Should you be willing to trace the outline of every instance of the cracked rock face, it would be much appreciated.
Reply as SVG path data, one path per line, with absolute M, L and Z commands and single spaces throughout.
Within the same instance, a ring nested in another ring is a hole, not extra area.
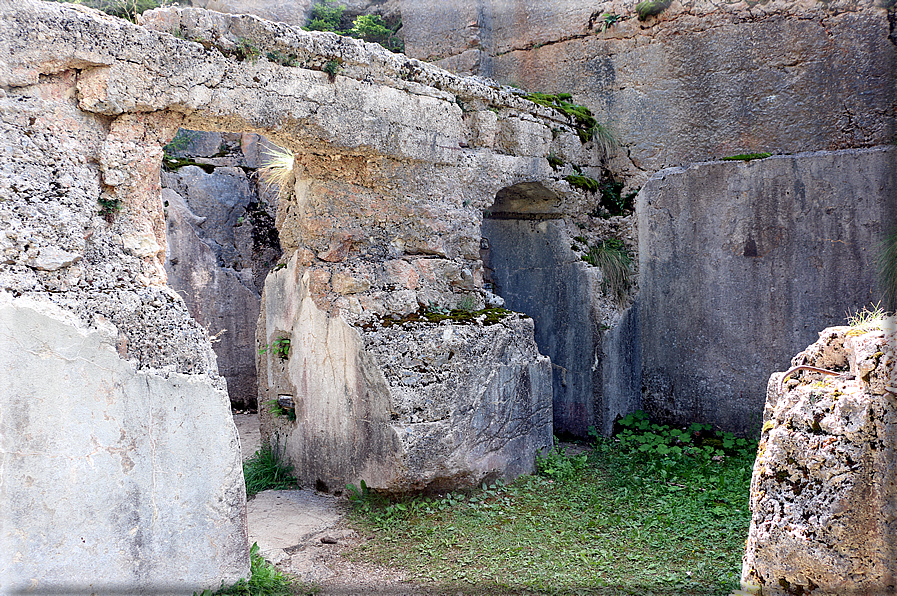
M 281 254 L 273 216 L 276 212 L 276 195 L 258 183 L 259 147 L 267 143 L 257 135 L 233 133 L 203 133 L 196 131 L 181 131 L 184 147 L 175 152 L 175 157 L 184 158 L 192 164 L 162 172 L 162 199 L 165 206 L 168 246 L 165 263 L 169 286 L 182 296 L 192 317 L 216 339 L 213 345 L 220 374 L 226 379 L 231 403 L 239 409 L 256 407 L 255 334 L 264 279 Z
M 839 0 L 832 2 L 773 0 L 768 2 L 684 0 L 642 22 L 636 17 L 635 2 L 618 0 L 542 3 L 459 1 L 434 4 L 426 0 L 404 0 L 402 10 L 407 54 L 459 73 L 483 75 L 533 91 L 569 92 L 576 102 L 589 106 L 599 121 L 608 124 L 628 151 L 628 158 L 619 161 L 627 176 L 637 178 L 666 167 L 749 152 L 791 153 L 890 144 L 897 117 L 893 99 L 897 46 L 887 12 L 877 0 Z M 617 15 L 618 20 L 602 29 L 603 15 Z
M 897 366 L 897 330 L 893 316 L 880 325 L 866 328 L 836 327 L 823 330 L 818 341 L 792 360 L 792 365 L 808 365 L 846 373 L 840 377 L 799 370 L 782 384 L 783 373 L 774 373 L 769 381 L 762 436 L 751 485 L 752 519 L 742 574 L 743 587 L 765 595 L 816 594 L 891 594 L 897 579 L 897 508 Z

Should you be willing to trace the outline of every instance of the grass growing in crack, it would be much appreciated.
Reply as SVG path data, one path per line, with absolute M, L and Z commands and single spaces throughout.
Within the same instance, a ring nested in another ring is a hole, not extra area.
M 617 439 L 598 439 L 594 449 L 584 454 L 553 453 L 541 459 L 538 475 L 523 477 L 506 486 L 498 483 L 465 493 L 457 492 L 440 497 L 417 497 L 356 510 L 352 522 L 372 538 L 352 554 L 357 559 L 402 567 L 415 581 L 428 582 L 463 593 L 518 594 L 662 594 L 667 595 L 728 594 L 737 587 L 744 543 L 749 523 L 748 492 L 757 443 L 710 431 L 705 424 L 678 429 L 651 424 L 644 416 L 626 418 Z
M 247 497 L 251 497 L 259 492 L 270 489 L 281 490 L 297 487 L 297 481 L 293 475 L 292 467 L 282 462 L 279 453 L 269 445 L 264 445 L 251 457 L 244 462 L 243 466 Z
M 296 596 L 318 594 L 321 590 L 319 586 L 296 581 L 296 580 L 283 574 L 273 566 L 267 563 L 260 554 L 258 544 L 253 544 L 250 550 L 250 570 L 251 574 L 249 580 L 241 579 L 233 585 L 226 587 L 222 586 L 218 591 L 205 590 L 198 596 Z
M 879 303 L 857 310 L 852 314 L 848 311 L 846 320 L 849 326 L 859 331 L 863 332 L 880 329 L 888 314 Z
M 599 241 L 596 245 L 589 247 L 588 251 L 581 259 L 600 269 L 602 273 L 602 290 L 605 294 L 609 295 L 620 305 L 624 304 L 631 285 L 632 267 L 632 260 L 622 241 L 615 238 L 610 238 Z

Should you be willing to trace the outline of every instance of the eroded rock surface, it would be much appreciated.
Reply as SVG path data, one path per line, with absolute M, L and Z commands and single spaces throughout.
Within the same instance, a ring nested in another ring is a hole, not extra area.
M 277 190 L 259 182 L 258 167 L 265 161 L 270 145 L 258 135 L 233 133 L 203 133 L 196 131 L 180 131 L 168 148 L 174 159 L 162 176 L 162 198 L 165 208 L 168 244 L 165 263 L 169 286 L 183 297 L 192 317 L 213 337 L 219 372 L 226 379 L 231 403 L 237 408 L 256 408 L 255 338 L 260 296 L 266 274 L 282 255 L 274 224 Z
M 744 560 L 742 583 L 753 591 L 760 587 L 763 595 L 811 594 L 893 594 L 897 573 L 897 405 L 897 330 L 893 316 L 882 324 L 865 328 L 837 327 L 823 330 L 818 341 L 792 359 L 792 366 L 805 365 L 845 372 L 839 377 L 799 370 L 783 381 L 784 373 L 774 373 L 769 380 L 762 438 L 751 482 L 751 509 L 753 516 Z
M 269 350 L 259 356 L 260 404 L 283 397 L 293 401 L 295 420 L 285 415 L 272 416 L 270 407 L 260 411 L 263 439 L 278 444 L 293 464 L 302 486 L 341 491 L 346 484 L 365 482 L 369 487 L 395 493 L 422 490 L 448 490 L 498 477 L 510 478 L 532 471 L 536 453 L 552 444 L 552 430 L 550 361 L 535 348 L 531 321 L 512 314 L 495 325 L 414 322 L 405 324 L 352 326 L 339 316 L 329 316 L 314 303 L 313 271 L 294 256 L 285 268 L 269 275 L 263 299 L 258 340 L 267 347 L 287 337 L 290 347 L 286 354 Z

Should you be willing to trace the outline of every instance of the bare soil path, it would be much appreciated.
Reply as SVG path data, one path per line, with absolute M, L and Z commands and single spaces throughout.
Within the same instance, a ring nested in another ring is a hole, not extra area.
M 340 596 L 376 594 L 395 596 L 422 596 L 442 593 L 408 582 L 401 571 L 352 562 L 344 555 L 373 537 L 359 535 L 346 524 L 347 505 L 345 499 L 309 490 L 291 490 L 287 491 L 265 491 L 254 496 L 247 504 L 247 512 L 250 543 L 258 543 L 261 554 L 282 571 L 298 577 L 302 582 L 319 586 L 323 596 Z M 260 445 L 258 418 L 256 414 L 235 414 L 234 418 L 240 437 L 244 461 L 257 451 Z

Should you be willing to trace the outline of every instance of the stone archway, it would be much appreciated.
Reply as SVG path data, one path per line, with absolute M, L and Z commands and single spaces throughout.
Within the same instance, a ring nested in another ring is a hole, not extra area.
M 600 364 L 601 334 L 589 305 L 600 292 L 595 271 L 583 262 L 571 249 L 559 197 L 540 183 L 528 182 L 503 188 L 495 196 L 495 200 L 482 224 L 483 243 L 481 249 L 487 280 L 504 300 L 507 308 L 525 313 L 534 319 L 535 338 L 541 352 L 552 359 L 554 430 L 558 436 L 586 437 L 590 426 L 600 425 L 601 376 L 602 370 Z

